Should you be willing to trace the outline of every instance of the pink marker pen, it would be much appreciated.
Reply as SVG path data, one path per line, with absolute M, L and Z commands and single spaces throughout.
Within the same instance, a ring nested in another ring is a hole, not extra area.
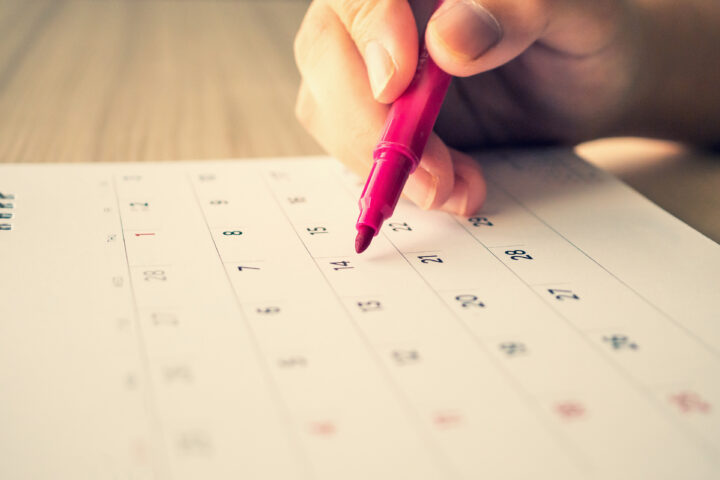
M 383 222 L 392 215 L 409 175 L 416 169 L 436 120 L 452 77 L 440 69 L 428 54 L 427 49 L 422 47 L 415 76 L 407 89 L 391 106 L 380 141 L 373 153 L 374 163 L 359 201 L 360 213 L 356 226 L 358 232 L 355 244 L 356 253 L 361 253 L 367 249 L 373 237 L 377 235 Z M 442 4 L 444 0 L 438 0 L 437 8 Z

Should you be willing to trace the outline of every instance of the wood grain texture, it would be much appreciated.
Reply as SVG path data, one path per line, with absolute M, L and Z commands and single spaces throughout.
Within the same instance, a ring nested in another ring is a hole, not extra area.
M 292 56 L 292 41 L 309 2 L 305 0 L 203 1 L 106 0 L 92 1 L 28 0 L 1 0 L 0 5 L 0 162 L 166 161 L 170 160 L 319 154 L 321 150 L 296 122 L 293 111 L 299 77 Z M 720 242 L 720 158 L 686 151 L 669 144 L 632 140 L 609 140 L 582 146 L 578 150 L 590 161 L 614 173 L 667 210 L 715 240 Z
M 10 25 L 0 31 L 0 157 L 4 161 L 62 161 L 67 162 L 168 160 L 179 159 L 290 155 L 321 152 L 294 119 L 293 108 L 299 78 L 292 59 L 292 40 L 308 3 L 300 1 L 212 2 L 109 1 L 29 2 L 3 2 L 0 25 Z

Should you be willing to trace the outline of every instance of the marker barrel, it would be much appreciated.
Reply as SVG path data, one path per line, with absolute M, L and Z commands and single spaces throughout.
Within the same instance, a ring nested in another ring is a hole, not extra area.
M 364 226 L 371 227 L 376 236 L 383 222 L 391 216 L 409 176 L 419 165 L 421 157 L 438 115 L 452 77 L 440 69 L 434 62 L 425 48 L 422 49 L 415 76 L 408 88 L 391 106 L 380 141 L 373 153 L 374 163 L 359 202 L 360 210 L 357 227 Z

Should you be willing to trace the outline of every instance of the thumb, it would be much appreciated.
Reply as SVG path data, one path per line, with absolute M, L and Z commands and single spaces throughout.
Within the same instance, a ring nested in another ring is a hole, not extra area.
M 430 19 L 426 32 L 425 40 L 430 55 L 442 69 L 455 76 L 470 76 L 486 71 L 508 62 L 524 51 L 542 35 L 547 26 L 549 17 L 548 2 L 536 0 L 446 0 Z
M 346 28 L 364 59 L 372 92 L 376 100 L 383 103 L 391 103 L 406 89 L 413 77 L 417 65 L 418 49 L 418 35 L 412 10 L 407 0 L 325 0 L 335 12 Z

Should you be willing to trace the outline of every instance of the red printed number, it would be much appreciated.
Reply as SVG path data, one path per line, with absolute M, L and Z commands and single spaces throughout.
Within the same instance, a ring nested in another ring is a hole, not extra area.
M 670 402 L 677 407 L 678 410 L 683 413 L 698 413 L 707 414 L 712 410 L 711 405 L 698 394 L 691 391 L 684 391 L 669 396 Z
M 462 422 L 463 418 L 461 414 L 457 412 L 451 411 L 444 411 L 442 412 L 437 412 L 433 418 L 433 422 L 436 427 L 444 429 L 454 427 L 460 425 Z
M 331 436 L 335 434 L 337 430 L 334 422 L 330 421 L 319 421 L 315 422 L 311 422 L 309 427 L 310 433 L 320 436 Z
M 554 408 L 555 412 L 562 418 L 568 420 L 573 420 L 581 418 L 586 415 L 586 410 L 584 406 L 579 402 L 575 401 L 564 401 L 556 404 Z

